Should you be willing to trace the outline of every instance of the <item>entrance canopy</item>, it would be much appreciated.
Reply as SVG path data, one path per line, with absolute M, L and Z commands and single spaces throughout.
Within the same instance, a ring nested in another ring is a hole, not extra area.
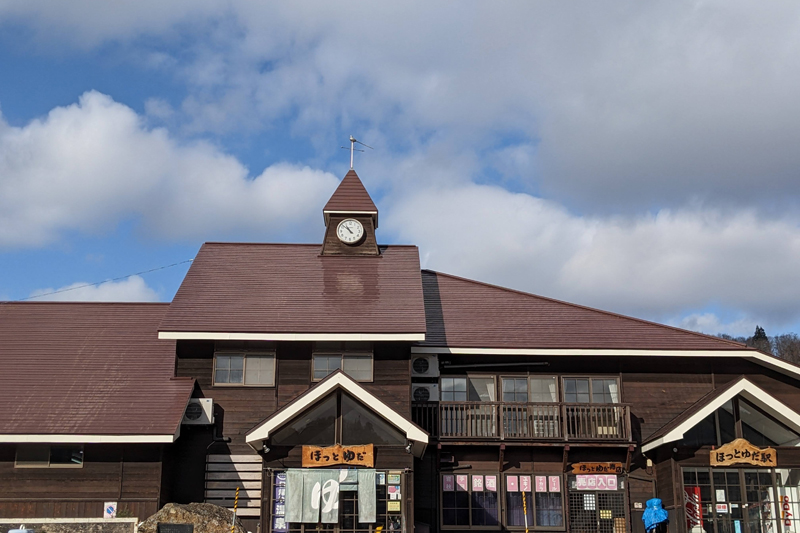
M 428 433 L 383 402 L 340 370 L 337 370 L 252 429 L 246 436 L 246 442 L 257 451 L 264 445 L 278 444 L 272 441 L 277 438 L 283 444 L 295 445 L 302 444 L 333 444 L 333 442 L 301 442 L 303 434 L 313 435 L 314 439 L 327 438 L 333 441 L 338 433 L 344 437 L 348 427 L 362 427 L 363 438 L 369 439 L 375 444 L 407 444 L 415 457 L 421 457 L 428 442 Z M 335 430 L 337 407 L 339 401 L 338 411 L 342 413 L 341 420 L 343 431 L 339 432 Z M 393 433 L 400 438 L 393 440 Z
M 681 440 L 686 435 L 719 409 L 725 410 L 727 405 L 736 397 L 745 400 L 746 405 L 755 406 L 754 412 L 761 411 L 774 420 L 765 423 L 773 424 L 779 432 L 784 425 L 783 432 L 790 437 L 800 435 L 800 414 L 750 381 L 743 376 L 737 380 L 708 394 L 666 425 L 657 431 L 643 443 L 642 451 L 647 452 L 665 444 Z M 788 444 L 776 443 L 780 445 L 798 445 L 796 437 Z M 743 419 L 745 415 L 744 409 L 740 409 L 740 415 Z M 771 428 L 763 427 L 763 432 Z

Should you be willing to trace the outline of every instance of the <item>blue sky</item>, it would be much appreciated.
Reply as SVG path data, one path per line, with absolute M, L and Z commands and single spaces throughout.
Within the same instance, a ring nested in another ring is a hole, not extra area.
M 650 4 L 612 0 L 607 3 L 472 2 L 404 4 L 300 2 L 278 5 L 241 1 L 144 1 L 112 6 L 98 0 L 25 2 L 0 1 L 0 299 L 20 299 L 97 281 L 117 280 L 44 298 L 93 300 L 171 300 L 189 264 L 122 279 L 118 278 L 191 259 L 203 241 L 319 242 L 323 232 L 321 208 L 348 168 L 347 138 L 351 134 L 376 148 L 356 156 L 356 168 L 381 210 L 380 241 L 419 244 L 423 266 L 557 298 L 711 333 L 750 334 L 759 323 L 771 334 L 800 330 L 800 212 L 798 204 L 800 157 L 800 8 L 793 2 L 677 2 Z

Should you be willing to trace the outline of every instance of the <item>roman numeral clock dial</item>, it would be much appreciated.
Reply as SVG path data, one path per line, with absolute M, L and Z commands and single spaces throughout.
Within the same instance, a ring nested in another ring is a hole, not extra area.
M 364 229 L 362 225 L 358 220 L 352 219 L 345 219 L 338 224 L 336 232 L 339 239 L 346 244 L 354 244 L 359 242 L 364 235 Z

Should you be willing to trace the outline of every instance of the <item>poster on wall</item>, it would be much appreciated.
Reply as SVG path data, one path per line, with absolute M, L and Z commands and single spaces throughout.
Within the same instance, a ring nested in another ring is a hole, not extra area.
M 487 491 L 491 491 L 496 492 L 497 490 L 497 477 L 495 476 L 487 476 L 489 475 L 485 476 L 485 487 Z
M 457 475 L 456 478 L 456 484 L 459 491 L 468 491 L 468 475 Z
M 558 476 L 549 476 L 548 480 L 549 482 L 549 491 L 552 492 L 560 492 L 560 477 Z
M 510 475 L 506 477 L 507 483 L 507 489 L 506 487 L 507 492 L 518 492 L 518 477 L 516 476 Z
M 455 490 L 454 483 L 454 475 L 443 475 L 443 491 L 447 492 L 451 492 Z
M 472 475 L 472 492 L 480 492 L 484 490 L 483 486 L 484 484 L 484 479 L 482 475 Z
M 535 476 L 535 491 L 538 493 L 542 493 L 547 492 L 547 476 Z

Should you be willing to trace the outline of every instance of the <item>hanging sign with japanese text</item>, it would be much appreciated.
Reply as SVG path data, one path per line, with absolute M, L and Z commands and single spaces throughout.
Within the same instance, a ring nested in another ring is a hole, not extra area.
M 584 462 L 580 463 L 572 463 L 572 474 L 614 474 L 619 475 L 623 474 L 624 469 L 622 463 L 616 462 L 611 462 L 593 463 Z
M 347 446 L 337 445 L 329 447 L 302 446 L 302 465 L 304 468 L 309 467 L 318 467 L 341 464 L 374 467 L 374 453 L 372 444 L 357 446 Z
M 710 455 L 710 462 L 711 466 L 725 466 L 742 463 L 746 464 L 762 466 L 777 466 L 777 458 L 775 448 L 759 448 L 753 445 L 745 439 L 739 438 L 731 442 L 722 446 L 715 450 L 711 450 Z

